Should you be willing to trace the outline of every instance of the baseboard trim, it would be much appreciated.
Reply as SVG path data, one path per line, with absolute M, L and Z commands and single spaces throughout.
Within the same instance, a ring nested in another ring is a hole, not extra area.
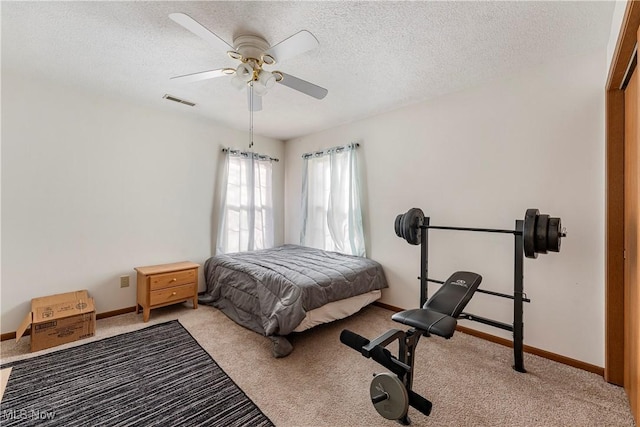
M 97 320 L 116 316 L 136 311 L 136 307 L 135 306 L 129 307 L 112 311 L 101 313 L 96 314 L 96 318 Z M 16 331 L 12 332 L 4 333 L 0 335 L 0 341 L 10 340 L 16 338 Z M 25 336 L 30 334 L 30 330 L 28 328 L 24 334 Z
M 524 344 L 523 348 L 524 352 L 538 356 L 580 369 L 603 376 L 604 376 L 604 368 L 581 361 Z M 485 340 L 509 347 L 513 349 L 513 343 L 511 340 L 486 333 L 462 326 L 457 326 L 456 330 Z
M 404 311 L 404 309 L 399 308 L 395 306 L 389 305 L 388 304 L 377 301 L 374 301 L 372 304 L 391 311 L 396 312 Z
M 111 311 L 102 313 L 96 314 L 96 319 L 102 319 L 116 316 L 129 313 L 131 312 L 135 312 L 137 307 L 135 306 L 131 306 L 133 307 L 128 307 L 121 309 Z
M 604 368 L 544 350 L 533 347 L 525 344 L 523 348 L 524 352 L 580 369 L 599 375 L 604 377 Z M 507 339 L 466 327 L 458 325 L 456 330 L 476 337 L 508 347 L 513 348 L 513 342 Z M 399 312 L 405 310 L 400 308 L 377 301 L 372 304 L 394 312 Z
M 14 332 L 10 332 L 1 334 L 0 337 L 0 341 L 5 341 L 11 339 L 15 339 L 16 335 L 16 334 L 15 330 Z M 30 331 L 28 330 L 26 330 L 24 335 L 29 335 Z

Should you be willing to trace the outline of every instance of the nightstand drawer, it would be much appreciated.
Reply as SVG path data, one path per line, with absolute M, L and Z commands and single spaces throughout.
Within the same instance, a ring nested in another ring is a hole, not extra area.
M 192 268 L 191 270 L 187 270 L 161 274 L 152 275 L 150 278 L 150 290 L 157 290 L 182 285 L 194 283 L 196 278 L 197 270 Z
M 154 306 L 153 305 L 169 303 L 175 301 L 179 301 L 191 298 L 193 298 L 195 290 L 194 288 L 195 284 L 190 284 L 188 285 L 178 286 L 150 292 L 150 305 Z

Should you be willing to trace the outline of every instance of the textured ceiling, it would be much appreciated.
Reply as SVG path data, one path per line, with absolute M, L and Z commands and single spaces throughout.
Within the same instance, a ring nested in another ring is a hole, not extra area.
M 185 12 L 229 43 L 240 34 L 259 34 L 272 45 L 303 29 L 310 31 L 320 42 L 319 48 L 277 65 L 277 69 L 329 89 L 325 100 L 317 100 L 278 84 L 263 98 L 263 111 L 254 114 L 255 133 L 284 140 L 311 133 L 476 85 L 565 56 L 580 54 L 607 45 L 614 2 L 251 2 L 239 1 L 217 2 L 2 2 L 1 6 L 2 20 L 2 68 L 35 76 L 39 74 L 84 88 L 163 108 L 206 117 L 229 127 L 246 130 L 249 122 L 246 94 L 235 90 L 226 77 L 186 84 L 171 82 L 169 77 L 236 65 L 223 51 L 213 51 L 207 43 L 168 18 L 170 12 Z M 166 93 L 197 103 L 195 108 L 161 99 Z

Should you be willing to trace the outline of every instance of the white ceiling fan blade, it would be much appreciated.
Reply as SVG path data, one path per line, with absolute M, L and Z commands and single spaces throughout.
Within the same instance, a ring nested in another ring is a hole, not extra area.
M 306 81 L 279 71 L 277 73 L 281 74 L 283 78 L 277 83 L 279 83 L 298 91 L 313 97 L 317 99 L 322 99 L 328 94 L 328 90 L 326 89 Z
M 228 75 L 228 69 L 217 69 L 213 70 L 200 72 L 184 75 L 172 77 L 171 76 L 170 80 L 177 81 L 183 83 L 189 83 L 209 79 L 215 78 Z
M 248 109 L 251 111 L 261 111 L 262 109 L 262 97 L 255 94 L 255 91 L 253 94 L 253 103 L 251 97 L 251 92 L 252 92 L 250 87 L 247 87 L 247 95 Z
M 233 49 L 232 46 L 189 16 L 183 13 L 169 13 L 169 18 L 203 39 L 216 49 L 221 50 L 225 52 Z
M 270 55 L 276 59 L 276 61 L 281 62 L 301 54 L 318 47 L 319 43 L 317 39 L 310 32 L 303 30 L 269 48 L 265 53 Z

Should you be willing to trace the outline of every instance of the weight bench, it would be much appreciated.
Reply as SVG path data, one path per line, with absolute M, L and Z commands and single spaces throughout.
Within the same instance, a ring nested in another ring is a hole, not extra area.
M 482 281 L 482 276 L 471 272 L 455 272 L 421 308 L 398 312 L 392 316 L 392 320 L 410 326 L 408 331 L 392 329 L 372 341 L 349 330 L 343 330 L 340 337 L 342 343 L 360 352 L 364 357 L 371 358 L 395 374 L 383 373 L 375 375 L 370 387 L 371 400 L 378 413 L 388 419 L 397 420 L 404 425 L 410 425 L 410 420 L 407 414 L 409 405 L 428 416 L 431 411 L 432 403 L 412 390 L 415 350 L 421 336 L 437 335 L 448 339 L 453 336 L 458 318 Z M 397 339 L 398 341 L 398 357 L 394 357 L 385 347 Z

